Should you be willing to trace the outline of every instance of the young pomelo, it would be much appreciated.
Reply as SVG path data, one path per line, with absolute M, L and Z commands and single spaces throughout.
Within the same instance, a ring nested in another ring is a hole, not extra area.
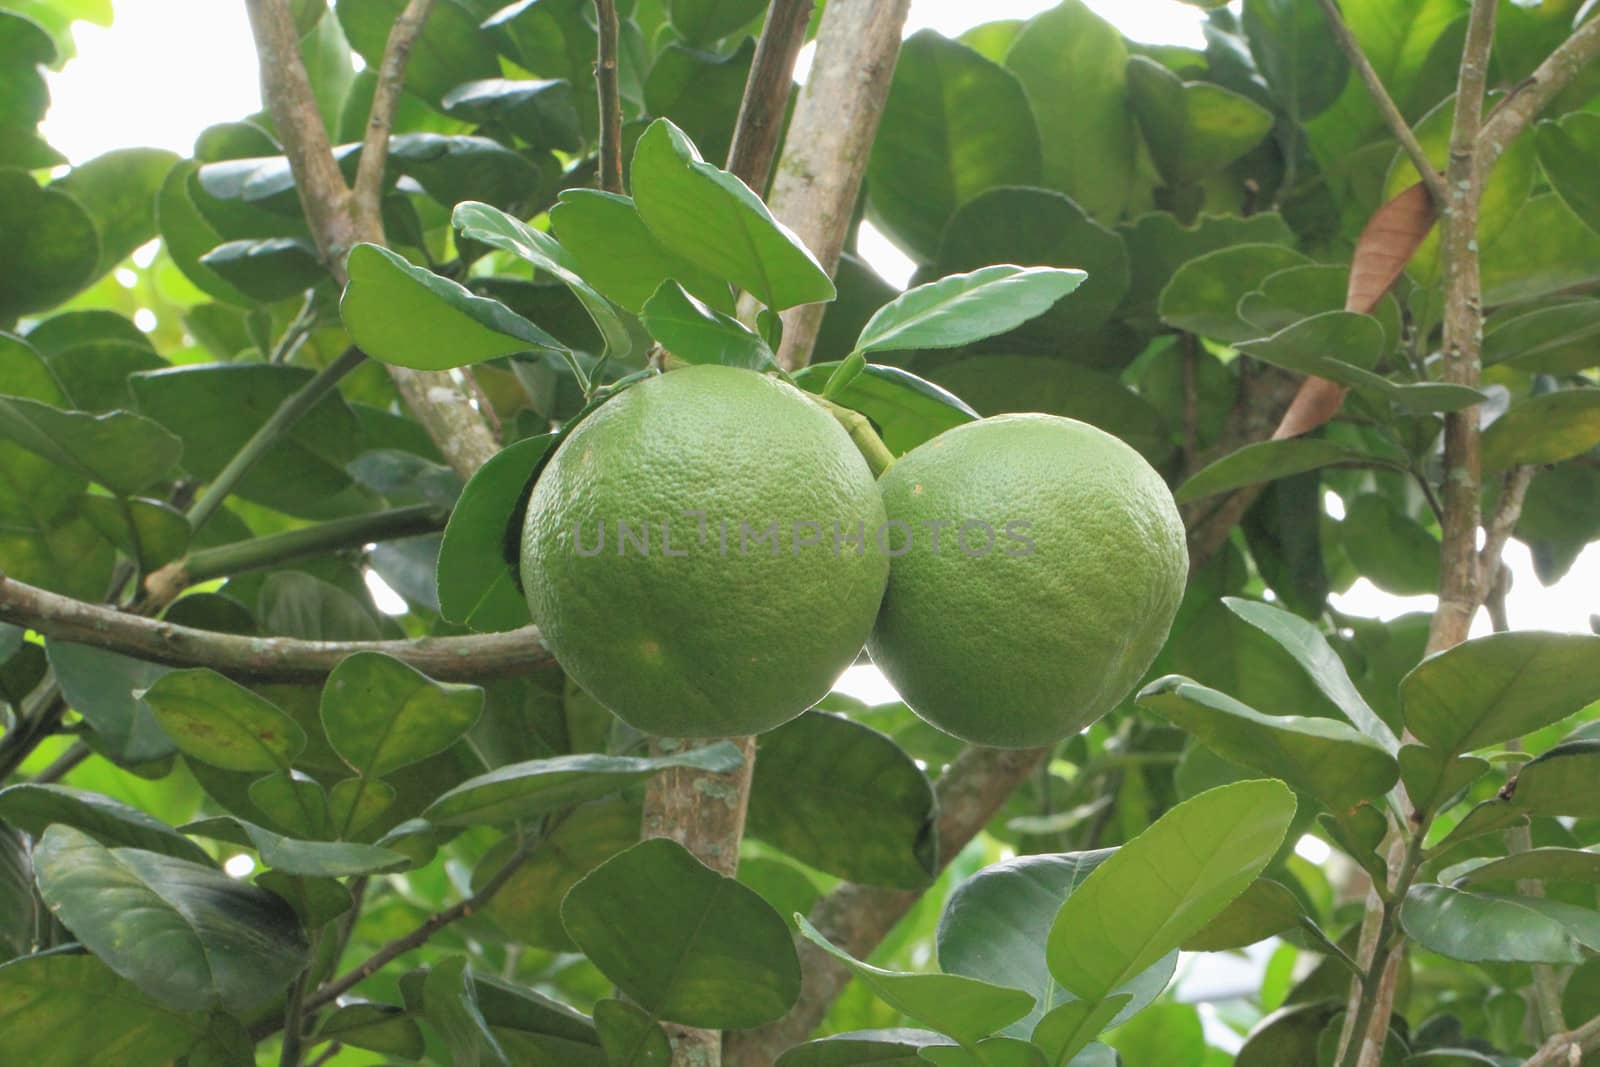
M 873 659 L 913 709 L 932 724 L 969 742 L 998 747 L 1040 747 L 1070 735 L 1110 711 L 1139 681 L 1166 639 L 1183 593 L 1188 565 L 1184 529 L 1167 485 L 1139 454 L 1120 440 L 1087 424 L 1057 416 L 1025 414 L 995 417 L 955 427 L 906 454 L 881 479 L 893 558 L 889 585 L 869 647 Z
M 698 365 L 642 381 L 599 408 L 572 431 L 543 470 L 531 494 L 522 540 L 522 580 L 533 620 L 564 670 L 600 702 L 637 729 L 662 736 L 705 737 L 759 733 L 797 716 L 821 698 L 863 647 L 887 581 L 888 560 L 873 541 L 885 511 L 870 469 L 836 420 L 794 388 L 770 376 L 716 365 Z

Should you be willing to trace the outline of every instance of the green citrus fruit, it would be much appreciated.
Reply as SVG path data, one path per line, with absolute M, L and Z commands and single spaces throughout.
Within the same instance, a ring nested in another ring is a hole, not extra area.
M 1148 668 L 1165 640 L 1184 591 L 1188 564 L 1184 528 L 1166 484 L 1136 451 L 1116 438 L 1082 422 L 1050 415 L 1022 414 L 985 419 L 951 429 L 906 454 L 880 479 L 889 522 L 887 550 L 894 556 L 888 588 L 869 647 L 873 659 L 911 707 L 931 724 L 970 742 L 1001 748 L 1049 745 L 1093 722 L 1123 699 Z
M 560 664 L 573 679 L 626 722 L 648 733 L 679 738 L 756 734 L 796 717 L 822 697 L 865 644 L 887 581 L 888 561 L 872 538 L 885 513 L 872 473 L 838 422 L 793 387 L 761 373 L 701 364 L 644 380 L 603 405 L 577 426 L 553 455 L 531 493 L 522 540 L 522 580 L 533 620 Z

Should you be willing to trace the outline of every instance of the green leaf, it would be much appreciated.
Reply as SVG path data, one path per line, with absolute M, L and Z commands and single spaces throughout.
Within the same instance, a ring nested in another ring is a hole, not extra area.
M 925 888 L 938 873 L 935 799 L 926 776 L 900 747 L 880 732 L 840 716 L 814 710 L 762 736 L 749 799 L 748 832 L 812 867 L 859 884 L 909 889 Z
M 559 905 L 572 886 L 596 867 L 639 840 L 640 814 L 638 805 L 614 798 L 581 806 L 565 817 L 486 905 L 481 913 L 518 943 L 559 952 L 571 952 L 577 950 L 562 924 Z M 517 845 L 510 837 L 487 852 L 474 870 L 473 883 L 477 889 L 498 872 Z
M 645 224 L 631 198 L 594 190 L 568 189 L 561 194 L 559 203 L 551 210 L 551 224 L 579 266 L 579 273 L 604 295 L 631 312 L 638 313 L 665 281 L 676 280 L 701 301 L 722 312 L 734 311 L 733 298 L 727 282 L 714 273 L 691 262 L 662 243 Z
M 79 940 L 114 970 L 169 1007 L 189 1011 L 223 1009 L 241 1015 L 277 996 L 308 961 L 309 946 L 294 912 L 279 898 L 208 867 L 137 849 L 107 849 L 77 830 L 54 825 L 41 837 L 34 854 L 40 890 L 48 906 Z
M 1169 984 L 1179 959 L 1173 950 L 1122 986 L 1114 995 L 1098 1001 L 1081 1001 L 1058 984 L 1049 972 L 1042 948 L 1063 901 L 1075 893 L 1089 873 L 1114 854 L 1113 848 L 1065 854 L 1021 856 L 988 866 L 960 884 L 947 901 L 937 929 L 938 960 L 944 971 L 996 984 L 1019 987 L 1037 1000 L 1033 1010 L 1000 1032 L 1016 1037 L 1036 1036 L 1047 1014 L 1062 1012 L 1048 1028 L 1063 1026 L 1074 1013 L 1062 1010 L 1069 1004 L 1081 1004 L 1082 1019 L 1097 1018 L 1098 1026 L 1082 1035 L 1085 1042 L 1106 1026 L 1133 1015 L 1153 1002 Z M 1119 1006 L 1100 1019 L 1100 1009 L 1114 1001 Z
M 538 351 L 560 354 L 567 350 L 557 339 L 497 301 L 474 295 L 462 285 L 413 265 L 397 254 L 376 245 L 360 244 L 350 254 L 347 265 L 350 281 L 340 302 L 341 315 L 353 341 L 372 357 L 390 364 L 424 370 L 445 370 L 519 352 Z
M 611 303 L 580 276 L 572 256 L 552 237 L 489 205 L 469 201 L 457 205 L 452 215 L 452 224 L 463 236 L 513 253 L 564 284 L 582 304 L 604 341 L 603 355 L 619 359 L 628 355 L 633 345 L 627 329 Z
M 568 932 L 594 965 L 622 991 L 654 1017 L 708 1029 L 745 1029 L 782 1017 L 800 995 L 800 966 L 787 925 L 755 892 L 709 869 L 675 841 L 656 839 L 643 842 L 602 864 L 572 888 L 561 909 Z
M 184 754 L 224 770 L 270 772 L 288 769 L 291 761 L 304 750 L 307 738 L 300 726 L 274 704 L 206 667 L 166 673 L 140 695 L 153 711 L 159 724 Z
M 315 1035 L 318 1040 L 335 1040 L 347 1046 L 374 1051 L 408 1060 L 420 1060 L 426 1055 L 426 1045 L 420 1027 L 402 1008 L 368 1001 L 346 1000 L 320 1019 Z
M 761 15 L 765 5 L 763 0 L 668 0 L 667 9 L 671 24 L 685 40 L 697 45 L 707 45 L 745 26 Z
M 1331 106 L 1344 90 L 1350 71 L 1349 62 L 1332 33 L 1320 8 L 1293 0 L 1253 0 L 1243 16 L 1243 28 L 1255 59 L 1274 97 L 1294 124 L 1312 118 Z
M 1440 543 L 1423 525 L 1401 510 L 1388 497 L 1375 493 L 1364 493 L 1346 502 L 1346 513 L 1339 526 L 1340 542 L 1355 569 L 1386 592 L 1402 596 L 1424 595 L 1436 592 L 1439 587 Z
M 1290 246 L 1296 237 L 1278 213 L 1264 212 L 1246 218 L 1202 214 L 1192 225 L 1185 225 L 1169 212 L 1150 212 L 1119 228 L 1127 247 L 1130 264 L 1130 289 L 1124 304 L 1130 314 L 1154 318 L 1158 298 L 1177 270 L 1189 261 L 1210 253 L 1241 245 L 1277 244 Z M 1296 262 L 1303 265 L 1307 262 L 1302 258 Z
M 147 702 L 133 694 L 146 689 L 171 669 L 87 645 L 68 644 L 51 639 L 46 641 L 46 652 L 66 701 L 93 727 L 105 754 L 128 766 L 161 760 L 176 751 L 173 741 L 161 728 Z
M 1534 815 L 1600 818 L 1600 793 L 1594 787 L 1600 773 L 1600 740 L 1574 740 L 1557 746 L 1523 765 L 1517 777 L 1512 802 L 1517 809 Z
M 7 960 L 29 953 L 45 920 L 34 891 L 34 878 L 28 842 L 17 829 L 0 824 L 0 951 Z M 0 792 L 0 803 L 5 799 Z
M 492 1031 L 477 1002 L 474 980 L 465 957 L 454 957 L 431 967 L 423 981 L 423 1004 L 425 1017 L 442 1035 L 451 1055 L 452 1063 L 460 1067 L 477 1067 L 497 1064 L 501 1067 L 511 1067 L 512 1062 Z
M 0 436 L 121 495 L 132 495 L 158 481 L 171 472 L 182 452 L 182 442 L 158 423 L 124 411 L 101 415 L 65 410 L 21 397 L 0 396 Z
M 445 206 L 464 201 L 481 201 L 522 211 L 547 203 L 546 181 L 536 161 L 488 137 L 415 132 L 392 137 L 389 164 L 417 182 L 429 196 Z
M 1003 264 L 941 279 L 907 291 L 874 314 L 856 342 L 856 351 L 863 353 L 888 350 L 912 350 L 960 347 L 1007 331 L 1042 313 L 1079 286 L 1086 276 L 1082 271 L 1043 267 L 1024 268 Z
M 1255 779 L 1211 789 L 1175 806 L 1096 869 L 1061 907 L 1051 928 L 1045 952 L 1051 973 L 1065 988 L 1084 999 L 1103 999 L 1201 929 L 1248 887 L 1281 845 L 1295 811 L 1294 796 L 1281 782 Z
M 99 277 L 109 272 L 136 249 L 157 235 L 155 212 L 156 198 L 168 173 L 179 160 L 173 152 L 153 148 L 126 148 L 110 152 L 73 167 L 65 176 L 52 183 L 50 188 L 72 195 L 92 219 L 99 236 L 99 257 L 92 276 Z
M 1517 401 L 1485 431 L 1482 441 L 1482 459 L 1485 470 L 1503 470 L 1517 464 L 1552 464 L 1581 455 L 1600 443 L 1600 389 L 1580 388 L 1563 390 Z
M 673 1053 L 672 1045 L 664 1031 L 648 1013 L 627 1001 L 619 999 L 607 999 L 598 1002 L 594 1009 L 594 1019 L 610 1067 L 670 1067 Z
M 1575 349 L 1579 352 L 1578 358 L 1587 364 L 1589 359 L 1587 343 L 1600 333 L 1600 300 L 1587 298 L 1524 309 L 1513 308 L 1492 316 L 1486 325 L 1482 357 L 1486 366 L 1508 362 L 1531 369 L 1538 369 L 1544 365 L 1533 357 L 1559 358 L 1567 351 Z
M 1278 881 L 1262 877 L 1251 883 L 1249 887 L 1203 928 L 1186 940 L 1182 947 L 1186 951 L 1213 952 L 1242 948 L 1297 926 L 1304 915 L 1299 898 Z
M 1247 98 L 1215 84 L 1203 81 L 1186 82 L 1162 64 L 1143 55 L 1130 56 L 1127 67 L 1128 92 L 1146 143 L 1167 186 L 1175 188 L 1214 175 L 1256 146 L 1273 128 L 1273 114 Z
M 675 357 L 691 364 L 712 363 L 760 371 L 772 370 L 776 365 L 775 357 L 765 341 L 735 318 L 721 313 L 697 301 L 675 282 L 668 281 L 642 308 L 642 320 L 651 337 Z
M 1452 754 L 1481 748 L 1527 734 L 1557 721 L 1600 698 L 1600 636 L 1517 631 L 1464 642 L 1423 662 L 1402 679 L 1400 693 L 1406 726 L 1423 744 Z
M 957 209 L 984 191 L 1002 185 L 1037 185 L 1042 168 L 1039 131 L 1018 77 L 973 50 L 930 29 L 913 34 L 902 45 L 867 169 L 868 203 L 871 216 L 915 258 L 930 263 L 938 253 L 942 233 Z
M 1405 932 L 1422 946 L 1447 957 L 1470 962 L 1512 962 L 1577 963 L 1585 959 L 1579 942 L 1558 922 L 1516 900 L 1468 892 L 1441 885 L 1427 884 L 1412 886 L 1400 911 L 1400 923 Z
M 272 303 L 294 297 L 329 277 L 315 248 L 307 239 L 295 237 L 243 238 L 223 243 L 200 257 L 200 263 L 253 300 L 262 303 Z
M 1045 1051 L 1053 1065 L 1076 1063 L 1076 1056 L 1117 1016 L 1127 1014 L 1130 998 L 1128 994 L 1116 994 L 1099 1001 L 1069 1001 L 1055 1008 L 1042 1019 L 1033 1033 L 1033 1041 Z
M 1320 692 L 1328 698 L 1362 733 L 1376 741 L 1390 754 L 1399 752 L 1400 742 L 1393 732 L 1374 712 L 1351 680 L 1342 660 L 1315 626 L 1291 612 L 1257 601 L 1234 597 L 1223 597 L 1223 603 L 1232 613 L 1269 636 L 1292 656 Z
M 1310 437 L 1258 442 L 1245 446 L 1213 462 L 1186 480 L 1174 494 L 1178 503 L 1186 503 L 1218 493 L 1255 485 L 1330 466 L 1399 468 L 1393 461 L 1368 452 L 1323 439 Z
M 704 270 L 746 289 L 774 311 L 802 304 L 831 300 L 836 291 L 826 272 L 793 233 L 776 221 L 757 195 L 734 176 L 703 161 L 689 139 L 668 120 L 657 119 L 637 142 L 630 175 L 637 212 L 660 244 Z
M 266 866 L 289 875 L 333 878 L 393 872 L 409 868 L 412 864 L 408 858 L 386 848 L 359 843 L 299 840 L 277 834 L 265 828 L 232 816 L 221 816 L 201 820 L 182 827 L 185 833 L 220 840 L 255 849 Z
M 533 760 L 502 767 L 467 780 L 436 799 L 426 810 L 423 817 L 438 825 L 451 826 L 512 822 L 612 794 L 668 768 L 681 767 L 716 773 L 730 773 L 743 763 L 737 747 L 725 741 L 683 753 L 648 758 L 579 754 Z
M 204 1016 L 171 1010 L 110 970 L 102 961 L 91 955 L 58 951 L 16 959 L 0 966 L 0 1030 L 6 1034 L 6 1057 L 30 1067 L 76 1067 L 101 1063 L 152 1064 L 169 1062 L 189 1051 L 204 1034 L 207 1024 Z
M 251 307 L 254 302 L 201 262 L 200 258 L 224 239 L 197 206 L 191 186 L 198 187 L 198 175 L 202 164 L 198 159 L 178 163 L 168 174 L 156 199 L 157 220 L 163 245 L 184 277 L 207 294 L 234 306 Z
M 1170 675 L 1150 683 L 1137 696 L 1138 705 L 1154 711 L 1191 734 L 1229 762 L 1278 775 L 1292 787 L 1313 796 L 1337 813 L 1384 794 L 1398 781 L 1398 765 L 1382 746 L 1348 725 L 1329 718 L 1266 715 L 1225 695 L 1179 676 Z
M 1453 756 L 1418 744 L 1408 744 L 1401 747 L 1398 757 L 1402 780 L 1414 806 L 1420 811 L 1440 811 L 1469 785 L 1491 769 L 1488 761 L 1470 756 Z
M 26 171 L 0 167 L 0 231 L 6 235 L 6 257 L 0 265 L 0 323 L 58 305 L 92 281 L 100 258 L 100 242 L 93 219 L 74 197 L 57 189 L 41 189 Z
M 1600 851 L 1552 847 L 1527 850 L 1485 863 L 1464 873 L 1459 880 L 1464 884 L 1512 882 L 1524 880 L 1600 884 Z
M 1235 1067 L 1282 1067 L 1287 1064 L 1317 1063 L 1319 1038 L 1342 1005 L 1329 1001 L 1296 1005 L 1285 1006 L 1261 1019 L 1250 1032 L 1235 1062 Z
M 929 1046 L 919 1053 L 922 1059 L 939 1067 L 1049 1067 L 1041 1051 L 1026 1041 L 1013 1038 L 990 1038 L 978 1042 L 971 1051 L 964 1048 L 945 1046 Z
M 1018 77 L 1038 122 L 1043 183 L 1068 195 L 1093 216 L 1109 224 L 1118 218 L 1133 197 L 1138 138 L 1126 87 L 1127 44 L 1119 31 L 1078 0 L 1066 0 L 1029 20 L 1018 33 L 1005 59 L 1006 66 Z M 1026 172 L 1014 169 L 1004 180 L 1006 184 L 1027 183 Z
M 857 960 L 835 946 L 805 917 L 798 914 L 794 917 L 802 935 L 846 965 L 879 999 L 912 1020 L 947 1035 L 968 1046 L 1026 1017 L 1035 1005 L 1035 998 L 1027 992 L 960 975 L 888 971 Z
M 70 826 L 108 847 L 136 848 L 202 864 L 212 862 L 205 852 L 171 827 L 143 811 L 96 792 L 53 784 L 23 783 L 0 790 L 0 820 L 37 839 L 53 823 Z
M 501 78 L 489 78 L 459 84 L 443 96 L 441 106 L 446 113 L 480 125 L 498 123 L 538 148 L 575 152 L 582 146 L 582 135 L 571 84 L 561 79 L 510 80 Z
M 898 457 L 946 430 L 978 418 L 978 414 L 960 398 L 940 386 L 899 368 L 868 363 L 857 377 L 829 398 L 834 402 L 866 415 L 878 429 L 887 447 Z M 809 392 L 819 393 L 826 389 L 842 363 L 836 362 L 809 365 L 794 374 L 796 383 Z
M 1256 337 L 1260 331 L 1239 316 L 1237 308 L 1241 298 L 1258 287 L 1265 278 L 1279 271 L 1311 262 L 1307 257 L 1280 244 L 1237 244 L 1190 259 L 1177 268 L 1160 293 L 1159 312 L 1161 319 L 1170 326 L 1219 340 L 1233 342 Z
M 676 43 L 667 44 L 655 57 L 644 85 L 645 114 L 674 121 L 700 149 L 703 155 L 713 160 L 727 159 L 744 92 L 756 50 L 756 38 L 747 36 L 734 50 L 705 50 Z
M 308 368 L 258 363 L 184 365 L 130 376 L 128 383 L 140 412 L 165 426 L 183 440 L 183 467 L 198 480 L 211 481 L 288 397 L 299 391 L 314 375 Z M 314 405 L 269 449 L 237 485 L 238 495 L 298 517 L 326 518 L 349 513 L 351 496 L 342 496 L 353 484 L 345 466 L 362 450 L 361 425 L 336 391 Z
M 484 691 L 476 686 L 436 682 L 404 663 L 382 654 L 362 652 L 347 657 L 330 673 L 322 693 L 320 717 L 332 748 L 353 770 L 365 777 L 379 778 L 443 751 L 461 737 L 478 719 L 484 705 Z
M 127 377 L 134 372 L 159 369 L 168 364 L 143 342 L 134 343 L 114 338 L 103 338 L 79 341 L 51 351 L 42 350 L 47 364 L 60 382 L 71 402 L 68 406 L 78 410 L 100 413 L 126 409 L 131 405 Z M 30 343 L 39 338 L 40 330 L 29 332 Z
M 144 498 L 117 498 L 86 494 L 79 502 L 80 514 L 102 535 L 131 558 L 138 561 L 143 572 L 147 573 L 182 556 L 189 543 L 191 527 L 181 512 L 164 503 Z
M 1596 190 L 1593 179 L 1596 167 L 1600 167 L 1600 115 L 1578 111 L 1562 116 L 1559 121 L 1547 120 L 1539 123 L 1536 129 L 1536 147 L 1540 163 L 1551 186 L 1573 212 L 1592 230 L 1600 233 L 1600 191 Z
M 511 630 L 528 624 L 528 609 L 511 562 L 507 558 L 508 531 L 520 542 L 522 506 L 526 499 L 525 491 L 555 437 L 547 434 L 521 440 L 500 451 L 473 475 L 461 495 L 447 525 L 439 553 L 437 579 L 441 614 L 447 619 L 479 631 Z
M 1554 193 L 1530 197 L 1494 239 L 1482 241 L 1484 302 L 1490 306 L 1554 294 L 1590 283 L 1600 276 L 1600 235 L 1588 228 Z M 1532 243 L 1525 238 L 1528 233 L 1541 233 L 1542 240 Z
M 441 100 L 450 90 L 466 81 L 497 76 L 500 69 L 490 37 L 479 29 L 480 18 L 475 8 L 458 0 L 439 0 L 427 20 L 404 69 L 406 88 L 433 104 Z M 390 32 L 405 6 L 405 0 L 338 0 L 335 11 L 348 39 L 371 71 L 379 70 Z
M 919 1067 L 926 1062 L 919 1057 L 919 1050 L 932 1046 L 948 1046 L 952 1044 L 948 1037 L 928 1031 L 901 1028 L 890 1030 L 866 1030 L 838 1034 L 791 1047 L 778 1057 L 773 1067 Z
M 382 635 L 371 611 L 355 595 L 332 583 L 298 571 L 279 571 L 270 575 L 262 584 L 258 599 L 257 615 L 264 631 L 315 641 L 378 640 Z

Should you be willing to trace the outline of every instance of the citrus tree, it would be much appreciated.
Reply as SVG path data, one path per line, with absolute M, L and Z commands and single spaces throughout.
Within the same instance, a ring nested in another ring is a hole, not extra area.
M 1510 630 L 1503 548 L 1516 536 L 1552 584 L 1600 534 L 1600 20 L 1579 0 L 1256 0 L 1207 6 L 1204 50 L 1137 44 L 1075 0 L 1030 18 L 901 39 L 908 0 L 248 0 L 266 109 L 200 133 L 190 159 L 135 146 L 70 166 L 36 132 L 76 20 L 111 23 L 111 0 L 0 0 L 0 726 L 0 1049 L 23 1065 L 476 1064 L 612 1067 L 1568 1065 L 1600 1047 L 1600 635 Z M 1200 1012 L 1173 975 L 1262 944 L 1266 969 Z M 1328 599 L 1363 577 L 1392 594 L 1437 593 L 1438 610 L 1382 622 L 1340 613 Z M 906 701 L 873 705 L 830 690 L 868 652 Z M 859 256 L 866 219 L 917 264 L 904 292 Z M 816 48 L 802 89 L 792 75 L 806 41 Z

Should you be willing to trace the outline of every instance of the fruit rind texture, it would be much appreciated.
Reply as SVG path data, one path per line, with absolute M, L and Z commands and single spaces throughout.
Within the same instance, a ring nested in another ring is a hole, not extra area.
M 910 527 L 912 538 L 894 545 L 890 582 L 868 647 L 873 659 L 913 710 L 932 724 L 971 743 L 1022 749 L 1051 744 L 1082 729 L 1114 708 L 1135 686 L 1163 646 L 1183 595 L 1188 566 L 1184 527 L 1166 483 L 1133 448 L 1093 426 L 1055 415 L 1024 414 L 993 417 L 951 429 L 903 456 L 880 480 L 889 521 Z M 992 549 L 983 554 L 980 528 L 964 544 L 958 535 L 969 523 L 980 523 L 996 534 Z M 940 544 L 933 545 L 929 523 L 942 523 Z

